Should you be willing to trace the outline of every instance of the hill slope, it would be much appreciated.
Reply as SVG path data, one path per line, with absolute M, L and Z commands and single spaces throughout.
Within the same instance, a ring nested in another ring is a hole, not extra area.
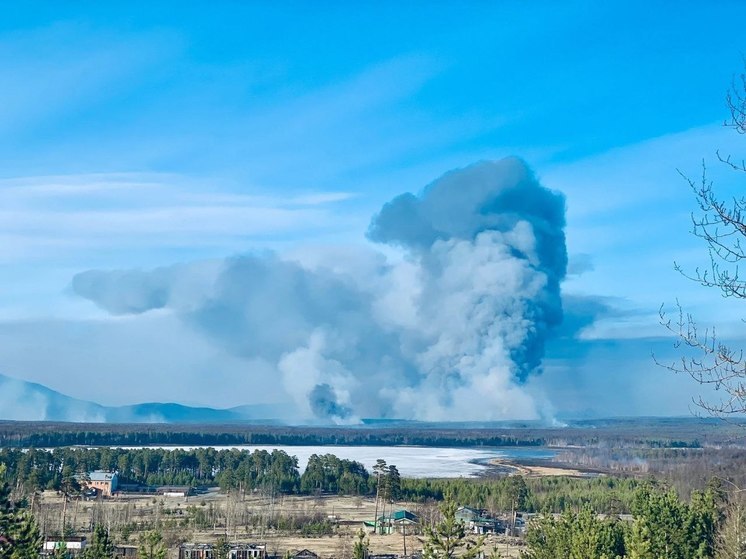
M 211 423 L 252 420 L 265 420 L 278 417 L 282 414 L 283 406 L 275 405 L 249 405 L 228 409 L 217 409 L 205 407 L 194 407 L 173 403 L 149 403 L 112 407 L 70 397 L 40 384 L 25 381 L 0 374 L 0 419 L 28 421 L 38 420 L 83 422 L 138 423 Z

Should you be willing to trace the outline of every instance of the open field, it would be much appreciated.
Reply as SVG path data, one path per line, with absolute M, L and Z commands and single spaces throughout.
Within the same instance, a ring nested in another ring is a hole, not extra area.
M 66 523 L 78 533 L 86 534 L 94 522 L 103 522 L 110 526 L 116 540 L 121 544 L 137 542 L 139 527 L 159 526 L 172 549 L 182 542 L 213 542 L 222 535 L 233 541 L 266 543 L 268 552 L 278 555 L 307 548 L 325 558 L 345 559 L 350 557 L 354 540 L 364 521 L 375 518 L 375 498 L 333 496 L 279 496 L 273 499 L 254 495 L 230 495 L 217 491 L 210 491 L 204 494 L 185 498 L 178 497 L 127 496 L 95 501 L 74 501 L 67 504 Z M 63 513 L 63 499 L 53 491 L 46 491 L 35 500 L 34 509 L 43 533 L 60 533 Z M 264 524 L 269 517 L 295 518 L 299 519 L 318 518 L 330 519 L 332 526 L 332 534 L 304 536 L 296 530 L 269 529 Z M 405 539 L 402 534 L 381 535 L 368 533 L 372 553 L 404 554 Z M 430 523 L 436 519 L 436 504 L 396 503 L 395 509 L 406 508 L 418 514 L 424 523 Z M 511 557 L 517 556 L 520 541 L 492 536 L 487 540 L 488 550 L 497 545 Z M 422 548 L 423 538 L 422 533 L 406 534 L 406 550 L 409 554 Z M 206 526 L 197 520 L 196 509 L 216 518 L 216 526 Z M 122 526 L 131 526 L 132 530 L 122 530 Z

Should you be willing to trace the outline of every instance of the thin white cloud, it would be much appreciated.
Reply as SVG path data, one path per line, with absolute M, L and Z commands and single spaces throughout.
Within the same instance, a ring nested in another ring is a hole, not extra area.
M 257 187 L 254 193 L 245 194 L 211 189 L 209 185 L 173 175 L 144 174 L 95 174 L 46 177 L 22 177 L 0 181 L 0 236 L 6 241 L 0 251 L 0 261 L 11 262 L 15 259 L 37 259 L 47 256 L 48 250 L 68 251 L 71 258 L 85 259 L 85 249 L 104 246 L 152 249 L 156 247 L 224 246 L 233 250 L 238 239 L 280 237 L 291 234 L 297 236 L 343 228 L 349 223 L 333 209 L 354 196 L 347 192 L 298 191 L 287 196 L 264 194 Z
M 94 33 L 80 25 L 69 23 L 59 24 L 18 33 L 3 33 L 0 39 L 0 66 L 5 84 L 13 84 L 0 90 L 0 131 L 7 133 L 27 130 L 31 127 L 42 125 L 69 112 L 122 93 L 132 86 L 143 73 L 171 60 L 181 49 L 180 41 L 172 34 L 160 33 L 141 33 L 115 37 Z
M 569 277 L 564 286 L 565 293 L 616 297 L 637 311 L 632 316 L 603 319 L 585 330 L 582 337 L 588 340 L 640 339 L 666 335 L 659 323 L 658 310 L 661 304 L 673 305 L 677 298 L 705 324 L 732 323 L 743 315 L 742 309 L 721 297 L 718 291 L 704 288 L 684 278 L 674 270 L 674 260 L 692 270 L 710 263 L 706 245 L 691 235 L 690 213 L 698 210 L 693 194 L 678 169 L 696 178 L 702 174 L 702 160 L 706 161 L 710 178 L 714 179 L 715 188 L 724 198 L 732 193 L 741 177 L 731 173 L 716 160 L 716 151 L 739 153 L 741 137 L 718 123 L 652 139 L 544 170 L 542 174 L 545 183 L 566 193 L 568 208 L 567 240 L 569 252 L 590 254 L 594 268 L 581 275 Z

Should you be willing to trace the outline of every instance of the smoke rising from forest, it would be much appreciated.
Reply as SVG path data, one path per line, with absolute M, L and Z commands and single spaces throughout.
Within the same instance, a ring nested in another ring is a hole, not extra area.
M 367 237 L 373 242 L 398 248 L 399 259 L 375 250 L 361 249 L 362 256 L 347 261 L 331 250 L 312 264 L 277 253 L 251 254 L 228 258 L 217 267 L 212 263 L 183 264 L 146 271 L 86 271 L 74 277 L 73 290 L 113 314 L 137 314 L 165 308 L 235 356 L 271 363 L 286 391 L 302 414 L 327 421 L 353 422 L 365 417 L 390 417 L 429 420 L 479 420 L 538 417 L 539 409 L 523 385 L 529 376 L 540 372 L 546 339 L 563 318 L 560 286 L 567 269 L 564 196 L 543 187 L 523 161 L 512 158 L 481 163 L 447 173 L 426 187 L 420 195 L 402 194 L 383 206 L 371 222 Z

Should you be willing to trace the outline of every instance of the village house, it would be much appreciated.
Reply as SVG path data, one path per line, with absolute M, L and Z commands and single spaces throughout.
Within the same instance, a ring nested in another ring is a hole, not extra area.
M 114 545 L 114 555 L 115 559 L 137 559 L 138 553 L 138 547 L 133 545 Z
M 379 517 L 375 523 L 367 521 L 363 523 L 365 528 L 374 528 L 376 533 L 381 534 L 391 534 L 395 533 L 406 534 L 413 534 L 417 532 L 419 528 L 419 518 L 413 513 L 407 510 L 403 509 L 395 512 L 389 515 Z
M 198 543 L 186 543 L 179 546 L 178 555 L 178 559 L 214 559 L 214 547 L 212 544 Z
M 228 559 L 266 559 L 266 544 L 230 543 L 228 551 Z M 178 559 L 217 559 L 214 545 L 203 543 L 186 543 L 179 546 L 178 555 Z
M 231 544 L 228 554 L 228 559 L 265 559 L 266 555 L 266 545 L 262 544 Z
M 504 529 L 501 522 L 495 518 L 487 511 L 483 509 L 477 509 L 463 506 L 458 508 L 456 515 L 456 519 L 463 522 L 467 530 L 476 534 L 489 534 L 500 533 Z
M 108 497 L 112 495 L 118 488 L 118 475 L 116 472 L 112 472 L 101 470 L 96 470 L 87 474 L 87 476 L 79 479 L 80 484 L 88 488 L 96 489 L 96 492 Z

